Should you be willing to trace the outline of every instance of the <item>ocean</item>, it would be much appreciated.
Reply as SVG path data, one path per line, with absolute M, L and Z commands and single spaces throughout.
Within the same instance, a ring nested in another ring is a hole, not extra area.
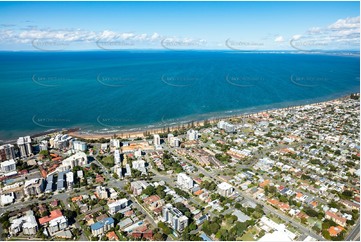
M 270 109 L 323 101 L 359 92 L 360 86 L 360 56 L 351 56 L 323 54 L 238 52 L 234 51 L 88 51 L 84 52 L 0 52 L 0 103 L 1 107 L 0 126 L 0 143 L 20 137 L 54 129 L 80 127 L 84 132 L 95 133 L 106 133 L 143 128 L 167 126 L 189 121 Z

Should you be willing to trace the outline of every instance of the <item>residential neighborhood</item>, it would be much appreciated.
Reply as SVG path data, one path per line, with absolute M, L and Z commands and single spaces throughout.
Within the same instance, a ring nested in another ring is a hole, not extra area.
M 73 137 L 64 131 L 33 137 L 21 137 L 13 144 L 0 145 L 1 185 L 0 229 L 2 240 L 28 240 L 34 238 L 45 240 L 184 240 L 216 241 L 234 240 L 257 241 L 311 241 L 334 240 L 359 240 L 360 184 L 360 120 L 359 95 L 326 102 L 267 111 L 205 122 L 201 125 L 189 123 L 172 132 L 168 131 L 154 135 L 146 134 L 138 138 L 86 139 Z

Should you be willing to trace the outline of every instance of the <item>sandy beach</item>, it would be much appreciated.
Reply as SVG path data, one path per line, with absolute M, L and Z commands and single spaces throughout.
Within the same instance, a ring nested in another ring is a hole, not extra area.
M 323 105 L 329 103 L 334 103 L 349 97 L 349 95 L 338 98 L 321 102 L 317 102 L 308 104 L 292 106 L 283 108 L 273 109 L 267 109 L 251 113 L 228 116 L 219 117 L 211 119 L 207 119 L 198 121 L 189 121 L 188 123 L 184 123 L 175 125 L 156 128 L 144 128 L 144 130 L 130 131 L 122 131 L 114 133 L 100 133 L 96 134 L 92 133 L 87 133 L 80 131 L 73 131 L 66 133 L 74 137 L 79 138 L 91 140 L 95 140 L 103 138 L 108 139 L 115 137 L 124 139 L 133 138 L 144 138 L 145 134 L 150 135 L 171 132 L 185 128 L 190 128 L 189 124 L 193 123 L 193 127 L 199 127 L 204 126 L 205 123 L 215 124 L 221 120 L 230 119 L 230 118 L 237 119 L 247 118 L 256 116 L 271 112 L 283 111 L 288 110 L 300 108 L 309 105 Z

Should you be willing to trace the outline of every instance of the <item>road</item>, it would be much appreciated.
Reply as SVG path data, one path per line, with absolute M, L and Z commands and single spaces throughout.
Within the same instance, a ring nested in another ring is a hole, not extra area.
M 356 222 L 356 223 L 354 227 L 351 231 L 347 236 L 345 240 L 348 241 L 360 241 L 360 217 Z

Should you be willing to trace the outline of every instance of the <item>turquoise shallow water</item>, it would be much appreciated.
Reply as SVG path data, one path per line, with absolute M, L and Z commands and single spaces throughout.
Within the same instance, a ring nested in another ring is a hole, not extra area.
M 23 135 L 36 133 L 55 128 L 81 127 L 83 131 L 100 132 L 109 132 L 140 127 L 148 127 L 168 125 L 188 120 L 194 120 L 270 108 L 320 101 L 347 95 L 352 92 L 359 92 L 360 84 L 359 57 L 332 55 L 272 53 L 239 53 L 231 51 L 126 51 L 120 52 L 91 51 L 81 52 L 0 52 L 0 101 L 2 113 L 0 117 L 0 140 L 8 140 Z

